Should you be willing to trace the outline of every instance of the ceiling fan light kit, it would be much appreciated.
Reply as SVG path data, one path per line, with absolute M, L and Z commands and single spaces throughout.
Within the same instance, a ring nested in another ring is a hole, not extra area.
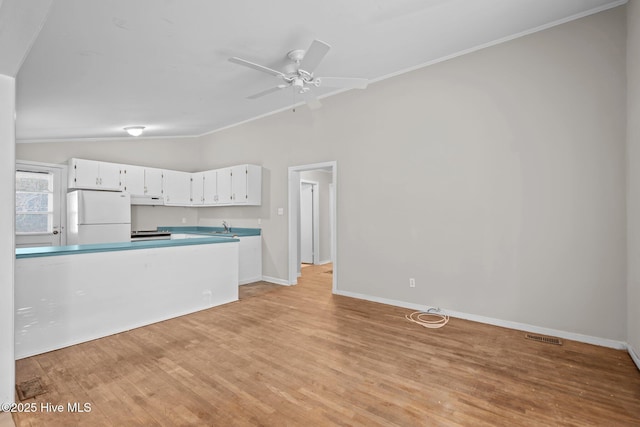
M 330 49 L 330 45 L 320 40 L 314 40 L 308 50 L 297 49 L 288 52 L 286 56 L 292 62 L 284 67 L 284 71 L 280 71 L 237 57 L 230 57 L 228 61 L 269 74 L 284 81 L 284 83 L 247 97 L 249 99 L 256 99 L 283 89 L 291 87 L 298 93 L 305 95 L 306 102 L 311 109 L 317 108 L 321 105 L 311 88 L 325 86 L 340 89 L 363 89 L 367 87 L 368 79 L 358 78 L 327 77 L 323 78 L 314 77 L 313 73 Z

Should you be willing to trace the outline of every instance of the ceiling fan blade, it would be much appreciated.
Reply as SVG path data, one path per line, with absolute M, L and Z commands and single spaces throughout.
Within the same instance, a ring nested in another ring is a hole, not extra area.
M 328 44 L 319 40 L 314 40 L 305 54 L 300 64 L 299 68 L 309 73 L 313 73 L 313 72 L 317 67 L 330 49 L 332 47 Z
M 276 92 L 289 86 L 285 85 L 278 85 L 280 86 L 273 87 L 257 93 L 253 95 L 247 97 L 247 99 L 256 99 L 263 96 Z
M 350 89 L 365 89 L 368 84 L 368 80 L 361 78 L 353 78 L 331 77 L 324 77 L 316 79 L 319 80 L 322 87 L 328 87 Z
M 229 61 L 234 63 L 248 67 L 260 71 L 270 74 L 277 77 L 284 77 L 283 73 L 261 65 L 236 57 L 231 57 L 233 58 L 229 58 Z

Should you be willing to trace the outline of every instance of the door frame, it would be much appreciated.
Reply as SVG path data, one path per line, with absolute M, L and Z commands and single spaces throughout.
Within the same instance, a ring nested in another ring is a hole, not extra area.
M 60 245 L 66 245 L 66 196 L 68 188 L 67 185 L 67 178 L 68 169 L 66 165 L 62 164 L 53 164 L 40 162 L 20 160 L 16 159 L 14 175 L 18 170 L 25 169 L 30 169 L 36 172 L 41 172 L 55 170 L 59 173 L 59 186 L 57 195 L 59 198 L 59 215 L 60 213 L 59 223 Z
M 313 181 L 304 179 L 300 179 L 300 190 L 302 190 L 302 184 L 307 184 L 312 186 L 312 201 L 313 205 L 312 216 L 312 247 L 313 245 L 312 252 L 313 250 L 312 259 L 312 264 L 315 265 L 319 264 L 319 184 L 317 181 Z
M 293 285 L 297 284 L 297 275 L 299 264 L 298 262 L 300 249 L 298 244 L 299 234 L 299 225 L 298 216 L 300 204 L 299 198 L 300 192 L 300 172 L 322 169 L 331 171 L 332 177 L 333 191 L 330 192 L 330 213 L 331 253 L 333 266 L 332 283 L 332 292 L 335 293 L 337 289 L 339 276 L 337 245 L 337 200 L 338 186 L 337 161 L 330 161 L 319 163 L 288 167 L 288 223 L 289 227 L 288 274 L 288 284 Z

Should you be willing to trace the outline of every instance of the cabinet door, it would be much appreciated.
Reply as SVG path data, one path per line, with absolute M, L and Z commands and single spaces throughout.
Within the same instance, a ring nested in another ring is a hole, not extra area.
M 151 168 L 145 168 L 145 194 L 149 196 L 156 197 L 162 197 L 163 193 L 163 170 L 159 169 Z
M 121 190 L 121 181 L 120 177 L 121 165 L 113 163 L 99 162 L 99 188 L 105 190 Z
M 140 196 L 144 195 L 144 168 L 140 166 L 128 165 L 122 165 L 122 180 L 123 190 L 130 193 L 133 196 Z
M 247 165 L 247 194 L 246 205 L 261 205 L 262 179 L 262 167 L 257 165 Z
M 99 189 L 99 183 L 100 169 L 98 161 L 79 159 L 69 159 L 69 178 L 68 187 L 71 189 Z
M 206 205 L 214 205 L 218 203 L 217 180 L 217 170 L 211 170 L 203 172 L 203 203 Z
M 232 185 L 231 168 L 217 169 L 217 182 L 218 204 L 231 204 L 232 200 Z
M 191 203 L 194 205 L 202 205 L 204 198 L 204 174 L 205 173 L 201 172 L 191 174 Z
M 186 172 L 165 170 L 164 173 L 164 197 L 166 205 L 189 206 L 191 203 L 191 174 Z
M 117 164 L 83 159 L 69 159 L 68 185 L 69 189 L 87 189 L 110 190 L 121 190 L 121 165 Z
M 233 204 L 246 204 L 247 200 L 247 165 L 240 165 L 231 167 L 232 174 L 231 181 L 232 185 L 231 198 Z
M 239 252 L 239 284 L 244 284 L 251 283 L 262 280 L 262 257 L 261 236 L 248 236 L 246 237 L 240 237 Z

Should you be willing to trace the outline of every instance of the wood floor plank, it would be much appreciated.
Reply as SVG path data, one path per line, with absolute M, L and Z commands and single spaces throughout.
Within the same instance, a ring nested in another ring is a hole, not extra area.
M 408 310 L 331 294 L 331 265 L 305 267 L 298 286 L 284 287 L 263 282 L 240 287 L 240 301 L 18 361 L 16 374 L 18 383 L 39 375 L 47 387 L 47 393 L 33 398 L 33 402 L 59 404 L 83 402 L 91 404 L 91 413 L 13 413 L 16 426 L 190 426 L 439 426 L 640 425 L 640 373 L 626 352 L 569 341 L 558 346 L 526 340 L 523 332 L 453 318 L 444 328 L 432 330 L 408 322 L 404 317 Z

